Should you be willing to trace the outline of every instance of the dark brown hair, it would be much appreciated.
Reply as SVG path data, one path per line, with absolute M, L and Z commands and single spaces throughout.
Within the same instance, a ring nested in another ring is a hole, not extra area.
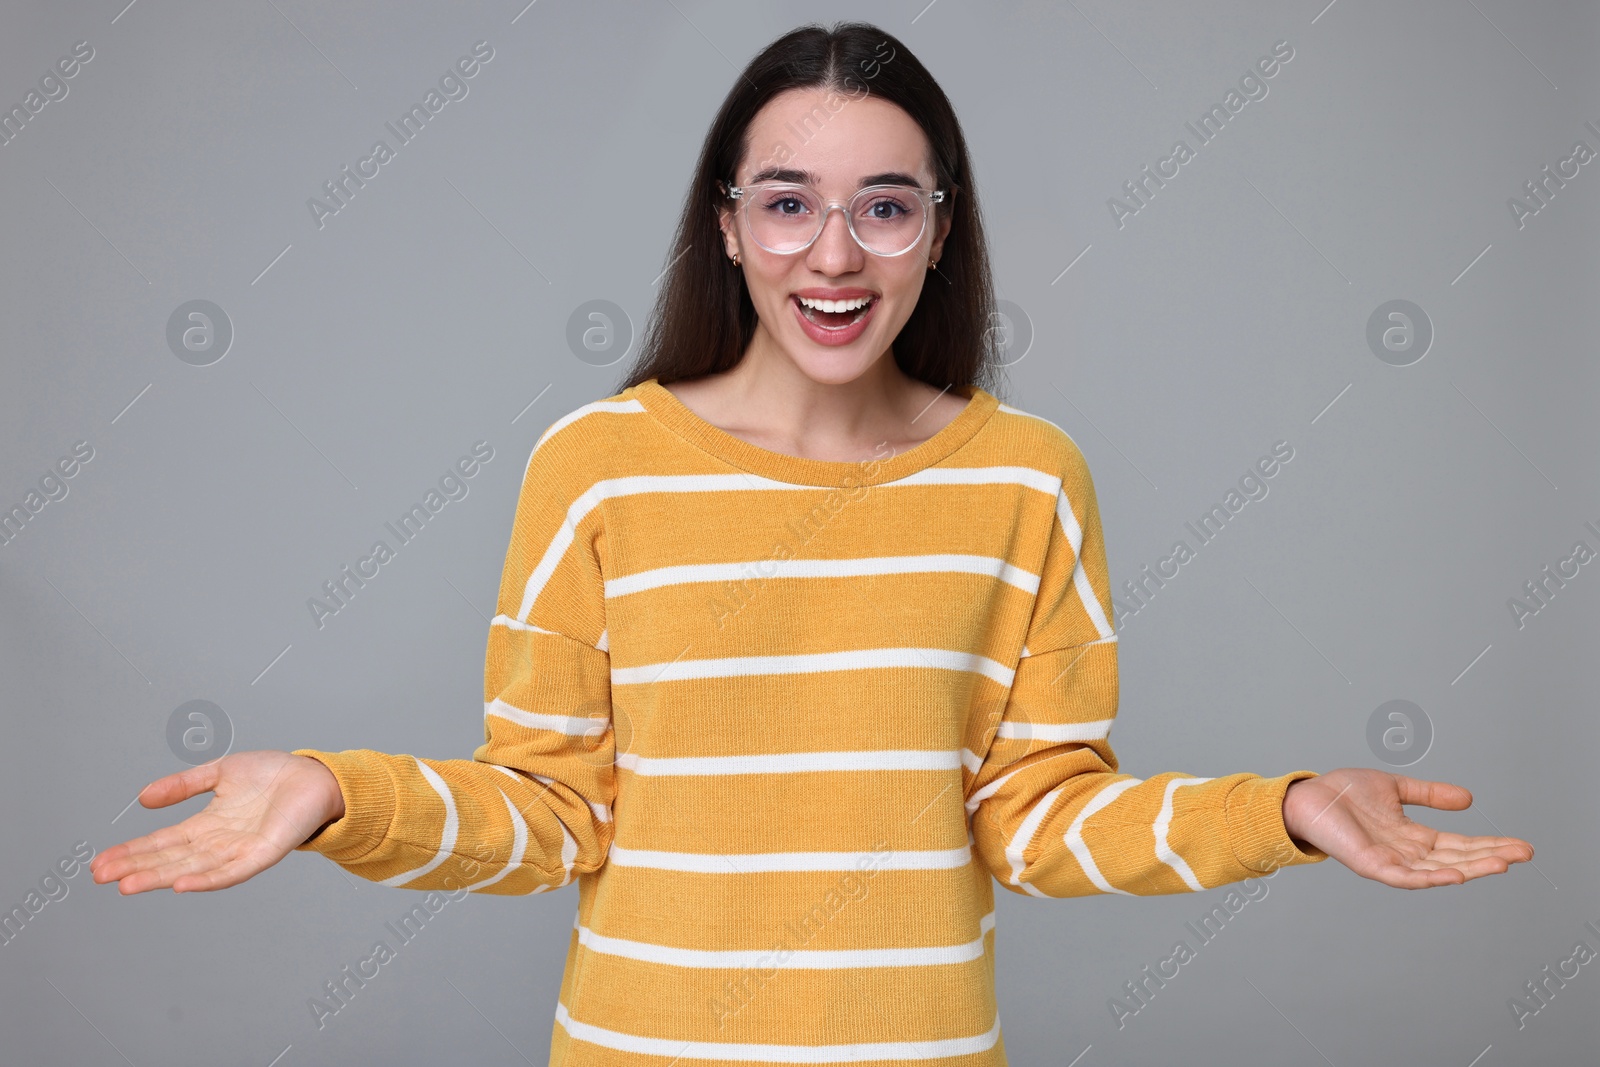
M 727 202 L 717 182 L 736 182 L 734 171 L 748 148 L 748 128 L 759 110 L 775 96 L 796 88 L 819 88 L 857 99 L 869 92 L 900 107 L 920 126 L 930 144 L 936 187 L 955 191 L 936 207 L 936 219 L 953 219 L 936 270 L 929 271 L 917 304 L 892 345 L 895 361 L 906 375 L 938 387 L 976 385 L 994 392 L 997 358 L 991 329 L 994 299 L 987 248 L 968 150 L 952 105 L 930 73 L 899 40 L 868 22 L 838 22 L 831 29 L 814 23 L 783 34 L 759 53 L 735 81 L 706 135 L 669 256 L 667 269 L 633 367 L 617 392 L 654 377 L 662 384 L 728 370 L 740 362 L 758 321 L 740 269 L 725 254 L 717 212 Z

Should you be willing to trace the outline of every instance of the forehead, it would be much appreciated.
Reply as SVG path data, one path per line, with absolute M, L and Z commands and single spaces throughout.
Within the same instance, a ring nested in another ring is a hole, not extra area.
M 898 171 L 918 176 L 920 184 L 932 184 L 928 139 L 914 120 L 898 106 L 867 92 L 856 96 L 820 89 L 795 89 L 780 94 L 766 103 L 751 122 L 747 135 L 748 147 L 735 175 L 738 182 L 746 182 L 762 170 L 778 167 L 808 171 L 816 175 L 823 191 L 856 189 L 865 176 Z

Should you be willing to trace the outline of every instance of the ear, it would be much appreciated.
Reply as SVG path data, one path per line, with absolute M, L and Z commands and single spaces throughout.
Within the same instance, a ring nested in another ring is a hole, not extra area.
M 947 212 L 937 216 L 938 220 L 929 254 L 929 262 L 935 262 L 941 257 L 944 243 L 952 226 L 953 218 L 953 213 Z
M 734 207 L 728 206 L 718 207 L 719 224 L 724 240 L 726 256 L 730 259 L 741 250 Z M 729 206 L 737 202 L 729 200 Z

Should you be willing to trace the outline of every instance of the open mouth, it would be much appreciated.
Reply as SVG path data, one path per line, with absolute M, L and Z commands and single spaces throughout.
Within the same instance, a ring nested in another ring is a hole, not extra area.
M 801 313 L 810 323 L 826 330 L 845 330 L 860 321 L 876 301 L 877 297 L 865 297 L 834 301 L 797 297 L 793 298 L 799 307 Z

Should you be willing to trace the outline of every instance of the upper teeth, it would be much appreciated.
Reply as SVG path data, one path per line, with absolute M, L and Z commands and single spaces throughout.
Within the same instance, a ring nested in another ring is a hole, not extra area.
M 856 310 L 865 306 L 871 302 L 872 297 L 859 297 L 846 300 L 822 300 L 804 297 L 797 297 L 801 304 L 812 309 L 830 313 L 837 313 Z

